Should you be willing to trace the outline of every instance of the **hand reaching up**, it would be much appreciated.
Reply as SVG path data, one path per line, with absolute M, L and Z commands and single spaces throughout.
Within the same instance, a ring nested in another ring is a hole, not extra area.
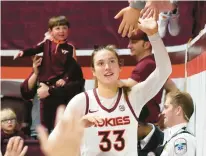
M 144 32 L 149 36 L 150 36 L 158 32 L 158 26 L 157 22 L 158 12 L 157 10 L 153 10 L 153 16 L 149 18 L 144 18 L 146 19 L 141 18 L 139 19 L 138 28 Z
M 122 17 L 122 21 L 119 27 L 118 32 L 120 34 L 122 34 L 122 37 L 129 36 L 127 37 L 131 37 L 132 33 L 133 30 L 137 28 L 137 23 L 139 18 L 140 12 L 140 10 L 130 7 L 125 7 L 127 8 L 124 8 L 113 18 L 118 19 L 121 17 Z
M 27 149 L 28 151 L 28 146 L 23 146 L 24 141 L 23 140 L 21 137 L 18 136 L 10 138 L 7 145 L 6 152 L 4 156 L 22 156 L 26 155 Z
M 83 136 L 84 127 L 82 121 L 77 118 L 76 118 L 74 114 L 70 114 L 65 117 L 63 114 L 64 114 L 64 107 L 63 109 L 61 105 L 57 111 L 57 119 L 55 119 L 60 121 L 56 121 L 57 124 L 55 128 L 49 137 L 47 131 L 43 128 L 45 127 L 40 126 L 37 128 L 38 136 L 40 141 L 40 145 L 43 152 L 46 156 L 77 156 L 79 155 L 81 140 Z

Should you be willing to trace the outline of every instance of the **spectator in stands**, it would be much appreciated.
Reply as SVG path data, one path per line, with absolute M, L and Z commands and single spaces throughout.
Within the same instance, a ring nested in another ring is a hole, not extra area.
M 25 135 L 24 135 L 23 131 L 21 131 L 20 123 L 17 122 L 17 118 L 16 114 L 12 109 L 8 108 L 5 108 L 1 109 L 1 141 L 3 146 L 4 139 L 5 140 L 9 139 L 14 136 L 19 136 L 24 139 L 29 138 Z M 2 148 L 2 152 L 4 152 L 4 148 Z
M 83 74 L 80 67 L 77 63 L 73 57 L 75 57 L 74 51 L 74 47 L 67 42 L 67 40 L 69 33 L 70 24 L 68 20 L 63 16 L 51 17 L 48 23 L 49 32 L 53 38 L 46 40 L 33 48 L 26 49 L 18 53 L 13 59 L 26 56 L 32 56 L 38 53 L 43 52 L 43 58 L 40 58 L 38 64 L 39 64 L 38 75 L 33 74 L 32 79 L 36 76 L 35 80 L 40 88 L 38 90 L 34 88 L 35 92 L 37 91 L 41 102 L 40 107 L 42 109 L 40 112 L 40 116 L 44 125 L 51 131 L 53 128 L 53 122 L 54 116 L 56 109 L 59 104 L 67 104 L 69 100 L 76 94 L 81 92 L 84 84 Z M 58 91 L 62 89 L 64 87 L 66 91 L 59 93 Z M 73 83 L 78 83 L 77 85 Z M 33 94 L 32 98 L 35 96 Z M 37 84 L 35 87 L 37 88 Z M 70 92 L 68 95 L 68 91 Z
M 137 61 L 137 63 L 131 74 L 130 78 L 124 81 L 120 81 L 119 85 L 120 87 L 124 86 L 131 87 L 142 81 L 146 80 L 147 77 L 155 70 L 156 66 L 154 56 L 152 53 L 152 47 L 147 36 L 143 31 L 139 30 L 138 30 L 129 38 L 129 42 L 128 47 L 131 51 L 131 55 L 134 56 Z M 178 90 L 176 86 L 171 79 L 168 79 L 163 88 L 159 91 L 157 95 L 156 95 L 143 107 L 141 112 L 139 118 L 145 120 L 141 120 L 142 122 L 157 123 L 158 121 L 158 117 L 160 113 L 160 107 L 163 91 L 163 89 L 166 89 L 166 92 L 174 91 Z
M 10 109 L 14 111 L 16 115 L 18 125 L 19 129 L 20 129 L 27 135 L 29 135 L 30 134 L 29 129 L 31 122 L 31 103 L 29 103 L 21 98 L 17 97 L 12 97 L 5 94 L 1 99 L 1 109 Z M 11 89 L 11 93 L 13 92 Z M 14 90 L 16 91 L 15 88 Z M 18 87 L 19 89 L 19 86 Z
M 33 115 L 33 121 L 32 130 L 34 135 L 33 135 L 35 138 L 35 132 L 33 128 L 34 127 L 39 123 L 38 116 L 39 112 L 40 113 L 41 121 L 48 129 L 50 131 L 53 129 L 54 125 L 54 121 L 55 117 L 56 109 L 60 104 L 62 104 L 66 105 L 70 100 L 73 97 L 84 90 L 84 86 L 85 80 L 84 80 L 82 71 L 80 67 L 74 59 L 70 59 L 68 72 L 69 82 L 67 83 L 62 87 L 53 86 L 49 86 L 49 84 L 40 83 L 40 85 L 38 89 L 38 84 L 39 66 L 40 66 L 42 62 L 42 58 L 38 57 L 40 56 L 35 56 L 33 59 L 33 71 L 29 77 L 22 83 L 21 88 L 21 92 L 24 99 L 29 100 L 33 99 L 33 111 L 32 109 Z M 39 105 L 36 96 L 37 96 L 41 99 L 40 102 L 41 108 Z M 35 117 L 37 117 L 37 120 L 35 120 Z M 40 112 L 38 111 L 40 107 Z
M 59 16 L 50 18 L 48 23 L 49 31 L 52 37 L 51 38 L 46 40 L 40 44 L 33 48 L 23 49 L 25 50 L 21 51 L 14 56 L 14 59 L 21 57 L 30 56 L 43 52 L 43 57 L 42 62 L 43 61 L 38 77 L 38 80 L 41 84 L 41 82 L 46 83 L 60 87 L 64 86 L 69 80 L 68 73 L 69 62 L 73 55 L 73 50 L 74 50 L 73 46 L 67 43 L 67 39 L 69 34 L 70 23 L 69 22 L 66 18 L 65 16 Z M 48 67 L 50 67 L 50 70 L 48 70 Z

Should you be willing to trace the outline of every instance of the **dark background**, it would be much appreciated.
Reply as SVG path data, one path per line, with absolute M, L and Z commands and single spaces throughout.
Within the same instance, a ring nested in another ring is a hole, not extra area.
M 71 24 L 71 33 L 68 39 L 79 49 L 92 49 L 94 45 L 114 44 L 118 46 L 118 48 L 127 48 L 127 39 L 120 36 L 117 32 L 120 20 L 115 20 L 114 17 L 118 11 L 124 7 L 129 6 L 127 1 L 89 1 L 64 1 L 60 2 L 54 1 L 40 1 L 36 2 L 32 1 L 20 1 L 22 2 L 14 1 L 2 1 L 1 14 L 1 49 L 20 49 L 33 46 L 43 39 L 44 34 L 47 30 L 47 24 L 50 17 L 58 15 L 63 15 L 67 16 Z M 201 29 L 203 29 L 206 22 L 206 2 L 202 1 L 182 1 L 179 3 L 181 32 L 178 36 L 174 37 L 170 36 L 168 32 L 166 37 L 164 38 L 164 42 L 167 46 L 184 44 L 192 37 L 198 34 Z

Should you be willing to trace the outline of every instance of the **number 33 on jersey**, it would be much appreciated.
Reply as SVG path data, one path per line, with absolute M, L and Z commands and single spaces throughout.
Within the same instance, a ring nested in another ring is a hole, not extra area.
M 99 123 L 99 124 L 89 128 L 85 129 L 82 147 L 81 148 L 81 156 L 137 156 L 137 129 L 138 125 L 137 118 L 128 100 L 125 100 L 124 96 L 120 89 L 116 101 L 110 109 L 103 107 L 107 104 L 102 105 L 98 96 L 95 90 L 87 91 L 87 105 L 88 113 L 94 113 L 102 118 L 103 118 L 103 123 Z

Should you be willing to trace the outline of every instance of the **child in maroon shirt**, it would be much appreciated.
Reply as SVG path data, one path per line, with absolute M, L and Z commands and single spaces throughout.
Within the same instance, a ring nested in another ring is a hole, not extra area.
M 68 71 L 68 67 L 70 58 L 73 57 L 74 53 L 74 47 L 70 44 L 67 43 L 67 39 L 69 32 L 70 25 L 68 21 L 65 16 L 56 16 L 58 17 L 53 17 L 49 20 L 48 24 L 49 28 L 49 32 L 52 38 L 48 39 L 47 39 L 43 42 L 32 48 L 24 49 L 25 50 L 19 52 L 14 58 L 15 59 L 20 57 L 31 56 L 43 52 L 43 57 L 41 65 L 39 70 L 40 70 L 38 77 L 38 81 L 41 82 L 45 83 L 49 85 L 54 85 L 58 87 L 63 86 L 69 81 L 69 78 L 67 73 Z
M 57 107 L 62 104 L 66 105 L 72 97 L 84 90 L 84 80 L 81 68 L 75 60 L 74 54 L 74 47 L 70 44 L 68 44 L 67 39 L 69 33 L 69 29 L 70 25 L 65 16 L 59 16 L 57 17 L 52 17 L 49 21 L 49 33 L 51 37 L 42 42 L 33 48 L 26 49 L 18 53 L 14 58 L 30 56 L 43 52 L 43 57 L 41 61 L 40 59 L 41 64 L 38 69 L 37 84 L 32 89 L 28 89 L 28 81 L 26 80 L 21 87 L 21 91 L 23 98 L 28 100 L 33 98 L 37 93 L 38 83 L 42 83 L 46 84 L 49 88 L 49 95 L 40 99 L 40 113 L 41 123 L 45 125 L 50 132 L 53 129 L 56 110 Z M 28 79 L 32 76 L 32 72 Z

